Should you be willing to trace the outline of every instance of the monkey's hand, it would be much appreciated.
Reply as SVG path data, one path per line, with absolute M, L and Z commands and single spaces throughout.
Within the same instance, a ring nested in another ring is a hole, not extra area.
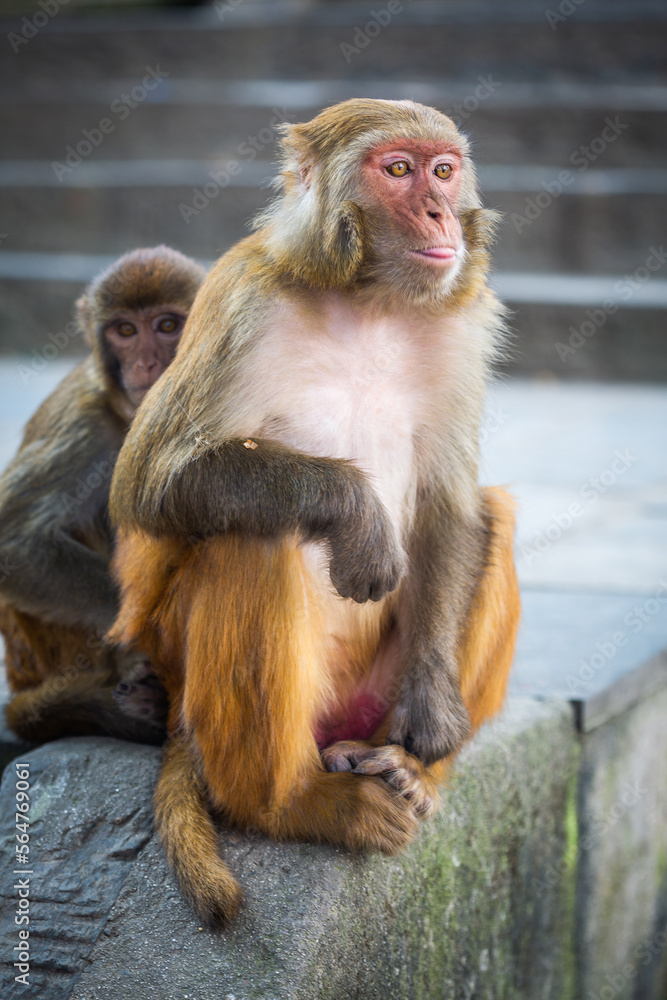
M 356 602 L 378 601 L 387 593 L 395 590 L 405 569 L 405 555 L 398 543 L 388 517 L 379 499 L 369 490 L 359 516 L 335 525 L 327 534 L 331 547 L 330 576 L 332 584 L 341 597 L 351 598 Z
M 427 766 L 456 752 L 471 734 L 470 718 L 457 684 L 444 664 L 432 662 L 438 658 L 436 653 L 428 661 L 413 672 L 408 686 L 404 686 L 394 710 L 386 741 L 387 744 L 398 744 L 417 757 Z
M 421 819 L 426 819 L 435 812 L 437 801 L 437 793 L 434 779 L 427 772 L 421 762 L 402 747 L 397 745 L 376 747 L 362 741 L 341 741 L 322 751 L 322 759 L 325 766 L 331 772 L 349 771 L 354 774 L 378 776 L 403 796 L 410 804 L 416 815 Z

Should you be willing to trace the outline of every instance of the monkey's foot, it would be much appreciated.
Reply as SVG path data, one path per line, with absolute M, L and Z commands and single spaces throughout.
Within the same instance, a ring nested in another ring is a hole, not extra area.
M 424 819 L 432 815 L 436 809 L 437 795 L 434 781 L 417 758 L 407 752 L 402 746 L 390 745 L 375 747 L 363 742 L 353 741 L 343 741 L 335 744 L 323 751 L 322 758 L 327 770 L 333 772 L 349 771 L 354 774 L 378 776 L 402 795 L 410 804 L 414 812 L 419 818 Z
M 161 725 L 165 723 L 168 707 L 167 695 L 148 660 L 141 660 L 128 672 L 112 693 L 120 712 L 128 716 Z
M 456 753 L 471 734 L 471 726 L 469 714 L 458 688 L 454 683 L 447 683 L 443 683 L 440 692 L 433 692 L 424 684 L 414 684 L 399 700 L 394 709 L 386 741 L 388 745 L 400 745 L 427 766 Z M 429 670 L 423 676 L 433 676 L 434 671 Z M 418 712 L 414 706 L 419 706 Z

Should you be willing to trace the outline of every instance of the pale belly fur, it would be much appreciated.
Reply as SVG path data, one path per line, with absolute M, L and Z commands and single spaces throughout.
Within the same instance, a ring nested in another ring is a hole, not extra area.
M 361 322 L 358 315 L 334 302 L 331 309 L 313 323 L 313 316 L 301 314 L 298 308 L 287 307 L 263 337 L 252 366 L 253 383 L 242 388 L 242 434 L 273 439 L 312 455 L 350 460 L 365 472 L 387 511 L 399 541 L 403 539 L 413 513 L 416 488 L 416 438 L 428 412 L 433 393 L 442 389 L 446 339 L 389 317 Z M 337 739 L 369 736 L 387 710 L 396 678 L 396 640 L 379 640 L 388 620 L 387 600 L 363 605 L 340 598 L 330 583 L 326 546 L 308 542 L 301 547 L 310 590 L 322 607 L 332 696 L 348 705 L 336 718 L 323 717 L 317 727 L 320 746 Z

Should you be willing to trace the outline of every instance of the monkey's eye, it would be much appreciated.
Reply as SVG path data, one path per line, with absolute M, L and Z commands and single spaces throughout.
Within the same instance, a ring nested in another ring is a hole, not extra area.
M 398 178 L 405 176 L 409 171 L 409 165 L 404 161 L 397 161 L 390 164 L 386 167 L 387 172 L 392 176 Z
M 438 164 L 434 169 L 434 173 L 438 178 L 443 180 L 448 179 L 451 175 L 453 169 L 451 165 L 447 164 Z
M 130 337 L 136 334 L 137 330 L 136 326 L 132 323 L 128 321 L 117 324 L 116 329 L 120 336 L 125 337 Z
M 158 323 L 157 328 L 158 331 L 164 333 L 169 334 L 177 332 L 179 325 L 177 321 L 172 317 L 165 317 Z

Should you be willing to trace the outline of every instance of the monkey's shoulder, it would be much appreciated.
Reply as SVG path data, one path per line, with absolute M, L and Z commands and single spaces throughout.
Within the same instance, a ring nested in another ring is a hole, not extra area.
M 86 435 L 113 423 L 112 411 L 106 402 L 106 389 L 99 375 L 93 358 L 89 357 L 77 364 L 50 393 L 27 422 L 23 436 L 22 447 L 39 440 L 53 440 L 63 435 L 78 437 L 82 434 Z

